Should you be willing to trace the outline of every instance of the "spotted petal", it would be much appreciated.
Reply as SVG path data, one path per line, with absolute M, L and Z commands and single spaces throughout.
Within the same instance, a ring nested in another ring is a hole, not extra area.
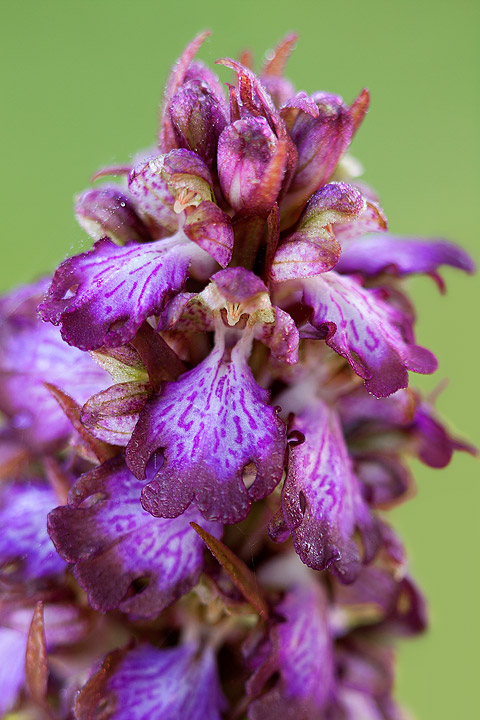
M 290 449 L 287 475 L 282 494 L 282 512 L 287 527 L 291 532 L 295 548 L 304 563 L 317 570 L 331 569 L 344 582 L 352 582 L 359 573 L 361 566 L 361 557 L 354 535 L 358 527 L 362 536 L 366 562 L 374 555 L 379 541 L 377 525 L 361 495 L 360 485 L 354 474 L 338 418 L 334 411 L 318 400 L 297 415 L 294 428 L 305 436 L 305 441 Z
M 332 271 L 319 276 L 303 280 L 303 300 L 312 310 L 311 323 L 316 330 L 310 337 L 323 337 L 331 348 L 347 359 L 354 371 L 364 379 L 367 390 L 378 397 L 385 397 L 408 385 L 408 370 L 429 374 L 435 370 L 437 363 L 432 353 L 422 347 L 407 343 L 403 336 L 402 330 L 406 321 L 402 313 L 385 302 L 380 291 L 364 289 L 353 277 L 344 276 Z
M 192 509 L 177 519 L 155 519 L 141 507 L 140 498 L 143 483 L 134 477 L 120 460 L 114 460 L 95 469 L 80 478 L 70 492 L 67 505 L 53 510 L 48 517 L 49 532 L 59 552 L 65 560 L 75 564 L 74 574 L 82 587 L 86 590 L 91 607 L 102 612 L 117 608 L 141 616 L 153 617 L 196 584 L 203 567 L 203 542 L 189 525 L 193 521 L 199 523 L 218 538 L 222 534 L 219 524 L 206 523 L 197 511 Z
M 197 644 L 191 643 L 174 648 L 160 649 L 144 644 L 127 652 L 115 651 L 107 657 L 102 668 L 94 675 L 77 696 L 74 709 L 77 720 L 89 720 L 94 717 L 111 718 L 117 720 L 169 720 L 221 720 L 221 713 L 226 704 L 219 684 L 214 653 L 209 648 L 200 653 Z
M 242 351 L 237 344 L 232 351 L 230 359 L 224 358 L 224 347 L 221 341 L 204 361 L 173 383 L 165 383 L 159 394 L 150 401 L 143 410 L 127 450 L 127 462 L 137 477 L 144 479 L 147 463 L 153 454 L 164 448 L 164 464 L 142 492 L 142 504 L 154 516 L 175 517 L 181 514 L 193 500 L 207 519 L 236 523 L 246 516 L 252 502 L 268 495 L 282 478 L 285 444 L 285 429 L 274 408 L 268 405 L 268 393 L 256 384 Z M 244 468 L 252 462 L 256 467 L 256 478 L 248 490 L 243 481 Z
M 167 239 L 147 244 L 128 243 L 122 248 L 106 239 L 99 240 L 90 251 L 68 259 L 62 263 L 56 272 L 49 290 L 39 309 L 43 319 L 61 327 L 62 338 L 67 342 L 84 350 L 96 349 L 103 345 L 114 347 L 126 343 L 133 337 L 143 321 L 151 315 L 160 314 L 167 299 L 180 290 L 187 277 L 190 263 L 193 257 L 207 255 L 198 246 L 180 233 Z

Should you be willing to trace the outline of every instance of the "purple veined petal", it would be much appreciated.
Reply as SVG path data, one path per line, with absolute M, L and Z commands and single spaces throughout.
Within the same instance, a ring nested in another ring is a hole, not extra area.
M 115 651 L 107 657 L 103 666 L 82 689 L 76 699 L 74 708 L 76 720 L 90 720 L 101 712 L 103 720 L 180 720 L 220 720 L 226 704 L 220 685 L 213 651 L 209 647 L 200 653 L 197 644 L 192 643 L 173 648 L 160 649 L 144 644 L 126 652 Z
M 472 274 L 475 270 L 475 264 L 469 255 L 461 248 L 456 245 L 445 240 L 423 240 L 419 238 L 411 238 L 386 234 L 371 234 L 359 238 L 349 244 L 344 250 L 337 266 L 336 270 L 343 273 L 354 273 L 358 272 L 368 277 L 374 276 L 384 272 L 388 272 L 400 277 L 415 273 L 435 274 L 440 266 L 447 265 Z
M 302 280 L 304 304 L 312 308 L 311 324 L 331 348 L 347 359 L 354 371 L 364 379 L 367 390 L 378 397 L 385 397 L 408 385 L 408 370 L 426 374 L 434 372 L 437 366 L 436 358 L 427 349 L 406 342 L 403 335 L 406 318 L 402 313 L 385 302 L 380 291 L 364 289 L 353 277 L 340 275 L 333 270 L 320 276 Z
M 65 568 L 65 564 L 56 551 L 47 533 L 46 520 L 48 514 L 58 503 L 58 499 L 52 489 L 38 481 L 16 482 L 0 486 L 0 526 L 2 530 L 0 534 L 0 579 L 8 581 L 27 583 L 61 574 Z
M 205 518 L 226 523 L 235 523 L 247 516 L 252 501 L 262 499 L 271 493 L 282 477 L 286 439 L 284 426 L 275 409 L 268 405 L 269 394 L 256 384 L 239 343 L 233 348 L 230 359 L 224 356 L 224 338 L 220 336 L 214 349 L 207 358 L 196 367 L 183 375 L 174 383 L 165 383 L 158 395 L 145 406 L 127 449 L 127 463 L 136 476 L 143 479 L 148 462 L 155 452 L 164 449 L 164 463 L 142 492 L 142 505 L 153 515 L 163 517 L 177 517 L 194 501 Z M 244 469 L 252 463 L 256 465 L 256 478 L 248 490 L 244 482 Z
M 150 384 L 133 381 L 130 382 L 119 383 L 91 397 L 82 408 L 81 421 L 87 430 L 96 438 L 113 445 L 126 446 L 129 441 L 139 417 L 139 413 L 153 392 Z
M 277 671 L 279 678 L 272 688 L 251 703 L 248 712 L 248 720 L 272 720 L 283 717 L 297 717 L 303 720 L 314 720 L 321 717 L 333 698 L 335 691 L 333 644 L 328 621 L 328 608 L 325 593 L 321 586 L 311 583 L 294 586 L 276 608 L 277 612 L 285 620 L 275 623 L 270 634 L 271 649 L 264 662 L 249 681 L 247 691 L 257 694 L 263 684 Z
M 25 680 L 25 656 L 27 641 L 27 635 L 6 627 L 0 627 L 0 716 L 5 718 L 7 711 L 14 706 Z
M 192 259 L 198 256 L 201 262 L 206 253 L 180 232 L 170 238 L 142 245 L 132 243 L 119 247 L 106 238 L 98 241 L 90 251 L 68 259 L 62 263 L 55 273 L 51 286 L 39 309 L 42 319 L 60 325 L 62 336 L 66 342 L 85 350 L 93 350 L 102 346 L 113 347 L 127 343 L 134 335 L 144 320 L 150 316 L 161 313 L 166 301 L 181 289 L 187 277 Z
M 221 525 L 214 523 L 206 523 L 198 511 L 192 508 L 177 519 L 155 518 L 143 509 L 140 503 L 141 490 L 144 484 L 132 475 L 121 460 L 114 460 L 96 468 L 80 478 L 70 492 L 67 505 L 57 508 L 50 513 L 48 520 L 49 533 L 59 552 L 66 561 L 75 564 L 74 575 L 87 594 L 91 606 L 102 613 L 116 608 L 143 617 L 153 617 L 195 585 L 203 568 L 203 543 L 189 524 L 193 521 L 199 523 L 218 538 L 221 534 Z
M 150 232 L 138 215 L 132 201 L 119 187 L 106 186 L 99 188 L 87 190 L 77 196 L 75 203 L 75 212 L 77 220 L 83 229 L 96 241 L 106 236 L 119 244 L 123 244 L 128 241 L 147 242 L 152 239 Z
M 178 147 L 195 151 L 206 163 L 210 167 L 214 161 L 219 137 L 227 123 L 227 110 L 225 102 L 221 102 L 203 81 L 189 80 L 179 87 L 170 104 L 169 111 L 175 134 L 177 139 Z
M 330 569 L 345 583 L 353 582 L 360 572 L 362 562 L 359 549 L 354 537 L 356 530 L 360 531 L 364 547 L 364 561 L 372 560 L 379 543 L 379 532 L 377 522 L 362 497 L 359 483 L 354 473 L 338 418 L 335 411 L 319 400 L 314 401 L 296 416 L 293 428 L 304 435 L 306 441 L 290 448 L 287 475 L 282 493 L 282 511 L 286 526 L 291 532 L 295 549 L 304 563 L 316 570 Z
M 45 291 L 45 285 L 42 281 L 41 285 L 26 286 L 0 299 L 1 348 L 0 353 L 0 410 L 9 418 L 12 429 L 16 436 L 34 450 L 50 448 L 67 438 L 72 432 L 72 426 L 53 397 L 44 386 L 44 382 L 53 382 L 80 404 L 84 403 L 88 397 L 109 385 L 109 375 L 86 354 L 64 343 L 57 328 L 42 323 L 36 316 L 36 307 L 41 297 L 40 290 Z
M 330 270 L 336 265 L 340 256 L 341 248 L 332 230 L 332 223 L 350 223 L 363 213 L 366 203 L 359 190 L 344 182 L 333 182 L 324 186 L 311 197 L 294 232 L 281 242 L 274 257 L 271 272 L 271 278 L 275 283 L 293 279 L 314 276 Z

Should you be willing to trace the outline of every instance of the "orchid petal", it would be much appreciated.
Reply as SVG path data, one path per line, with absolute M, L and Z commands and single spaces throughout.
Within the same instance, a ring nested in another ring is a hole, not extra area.
M 191 509 L 179 519 L 155 519 L 140 505 L 140 495 L 143 484 L 130 473 L 121 460 L 114 460 L 95 469 L 80 478 L 70 492 L 67 505 L 53 510 L 48 517 L 49 532 L 59 552 L 66 561 L 75 564 L 74 575 L 87 593 L 92 607 L 102 612 L 118 608 L 123 611 L 146 617 L 153 617 L 196 584 L 203 567 L 203 542 L 189 525 L 192 520 L 206 526 L 198 511 Z M 206 523 L 208 531 L 218 537 L 222 533 L 219 524 Z M 128 592 L 138 580 L 148 584 L 132 594 Z
M 172 383 L 165 383 L 158 395 L 145 405 L 127 450 L 127 462 L 136 476 L 143 479 L 148 461 L 154 453 L 163 447 L 165 457 L 164 464 L 143 490 L 142 501 L 145 508 L 155 516 L 175 517 L 181 514 L 193 501 L 207 519 L 230 523 L 238 522 L 247 515 L 252 501 L 266 497 L 281 480 L 285 447 L 285 430 L 274 409 L 268 405 L 268 393 L 257 385 L 238 344 L 232 351 L 230 360 L 224 359 L 224 347 L 221 341 L 204 361 Z M 252 462 L 256 467 L 256 479 L 247 490 L 243 480 L 244 468 Z

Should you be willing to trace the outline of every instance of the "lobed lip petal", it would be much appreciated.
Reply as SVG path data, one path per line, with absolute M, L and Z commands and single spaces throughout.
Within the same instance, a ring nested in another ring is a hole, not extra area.
M 57 328 L 41 322 L 36 315 L 36 308 L 48 284 L 47 280 L 13 292 L 0 299 L 0 336 L 1 340 L 0 361 L 0 409 L 8 418 L 15 436 L 33 450 L 51 449 L 67 438 L 72 432 L 72 426 L 48 390 L 44 386 L 44 382 L 55 382 L 78 403 L 82 404 L 93 394 L 109 386 L 108 374 L 102 369 L 86 354 L 64 343 Z
M 357 188 L 342 182 L 333 182 L 324 186 L 311 197 L 302 215 L 295 231 L 280 243 L 274 258 L 271 270 L 271 277 L 274 283 L 298 278 L 314 276 L 331 270 L 337 263 L 341 252 L 341 248 L 331 228 L 332 223 L 350 223 L 362 214 L 366 206 L 366 202 Z
M 2 529 L 0 536 L 0 579 L 8 581 L 28 583 L 61 574 L 65 568 L 65 564 L 56 551 L 47 533 L 46 518 L 51 509 L 57 505 L 58 499 L 52 489 L 38 480 L 18 482 L 2 485 L 0 489 L 0 525 Z
M 39 308 L 42 319 L 60 325 L 62 336 L 66 342 L 85 350 L 93 350 L 102 346 L 115 347 L 130 341 L 144 320 L 150 316 L 160 314 L 166 301 L 181 288 L 187 277 L 191 260 L 194 256 L 205 252 L 180 233 L 170 238 L 147 244 L 129 243 L 121 248 L 107 239 L 98 240 L 90 251 L 68 259 L 62 263 L 55 273 L 51 286 Z
M 195 585 L 203 568 L 203 543 L 190 525 L 191 521 L 198 522 L 218 538 L 221 534 L 221 525 L 206 522 L 193 507 L 178 519 L 155 519 L 140 505 L 140 495 L 143 484 L 131 474 L 121 459 L 115 459 L 82 476 L 70 491 L 67 505 L 53 510 L 48 517 L 48 531 L 59 553 L 68 562 L 75 564 L 74 573 L 81 586 L 86 590 L 91 606 L 102 613 L 116 608 L 142 617 L 153 617 Z M 135 591 L 135 581 L 141 581 L 144 585 Z
M 95 241 L 106 236 L 120 244 L 130 241 L 144 242 L 152 239 L 148 228 L 140 218 L 131 199 L 117 187 L 106 186 L 101 188 L 86 190 L 76 198 L 75 207 L 75 213 L 79 223 Z
M 215 95 L 204 82 L 190 80 L 181 85 L 172 99 L 169 109 L 170 115 L 179 146 L 196 152 L 206 163 L 210 167 L 214 161 L 219 137 L 227 123 L 225 103 L 221 103 Z
M 445 240 L 428 240 L 383 234 L 373 234 L 364 236 L 353 241 L 344 249 L 336 270 L 343 273 L 354 273 L 358 272 L 368 277 L 375 276 L 385 271 L 400 277 L 414 273 L 422 273 L 435 274 L 441 265 L 448 265 L 472 274 L 475 270 L 475 264 L 469 255 L 461 248 L 456 245 Z
M 160 649 L 144 644 L 127 651 L 115 651 L 107 657 L 101 669 L 90 679 L 77 696 L 74 709 L 77 720 L 89 720 L 94 717 L 111 718 L 118 720 L 179 720 L 220 720 L 226 704 L 218 678 L 215 657 L 212 649 L 207 647 L 201 653 L 197 643 L 189 643 L 174 648 Z
M 277 615 L 284 619 L 274 624 L 270 631 L 270 650 L 262 664 L 248 682 L 247 689 L 251 695 L 257 694 L 275 672 L 280 676 L 271 689 L 250 704 L 248 712 L 248 720 L 274 720 L 281 717 L 298 717 L 304 720 L 313 720 L 322 714 L 330 704 L 335 694 L 335 666 L 331 633 L 329 626 L 327 599 L 321 586 L 311 582 L 293 586 L 276 608 Z
M 223 342 L 219 342 L 207 358 L 196 367 L 183 375 L 174 383 L 165 383 L 158 395 L 147 402 L 127 448 L 127 464 L 138 477 L 144 479 L 148 460 L 162 448 L 164 452 L 164 463 L 142 492 L 142 505 L 153 515 L 163 517 L 178 517 L 193 501 L 207 519 L 230 523 L 237 523 L 247 515 L 252 501 L 264 498 L 271 493 L 282 477 L 286 441 L 284 425 L 277 416 L 276 410 L 268 405 L 268 393 L 256 384 L 244 355 L 238 345 L 233 348 L 230 359 L 225 358 Z M 256 478 L 247 490 L 243 480 L 244 469 L 252 462 L 256 467 Z
M 422 347 L 406 342 L 403 335 L 405 326 L 411 332 L 411 327 L 403 313 L 385 302 L 380 291 L 364 289 L 353 277 L 341 275 L 333 270 L 320 276 L 302 280 L 303 302 L 312 309 L 311 323 L 319 334 L 312 337 L 323 336 L 329 346 L 348 360 L 354 371 L 364 379 L 367 390 L 378 397 L 385 397 L 408 385 L 408 370 L 429 374 L 436 369 L 437 363 L 432 353 Z
M 295 549 L 304 563 L 316 570 L 330 569 L 344 582 L 349 583 L 354 581 L 361 569 L 361 556 L 354 538 L 357 527 L 360 531 L 365 549 L 365 561 L 371 560 L 378 546 L 379 539 L 377 524 L 362 497 L 359 483 L 354 474 L 338 418 L 334 410 L 319 400 L 313 402 L 296 416 L 293 428 L 305 436 L 305 441 L 290 448 L 287 475 L 282 493 L 282 510 L 286 525 L 292 534 Z

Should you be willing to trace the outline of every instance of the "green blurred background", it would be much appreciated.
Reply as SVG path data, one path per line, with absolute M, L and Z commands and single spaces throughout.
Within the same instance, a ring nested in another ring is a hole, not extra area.
M 120 0 L 24 0 L 14 3 L 0 0 L 2 130 L 1 135 L 2 260 L 0 279 L 2 291 L 54 267 L 86 241 L 72 217 L 72 195 L 87 186 L 90 173 L 105 164 L 128 161 L 132 153 L 151 144 L 155 136 L 158 103 L 169 67 L 194 34 L 209 27 L 214 34 L 199 54 L 206 62 L 251 47 L 258 59 L 290 29 L 301 34 L 287 73 L 299 89 L 334 91 L 350 102 L 365 85 L 371 90 L 372 107 L 352 149 L 366 167 L 365 179 L 378 189 L 393 232 L 454 238 L 477 258 L 479 142 L 478 55 L 479 3 L 458 0 L 454 2 L 411 0 L 395 3 L 376 0 L 243 2 Z M 400 644 L 397 696 L 419 720 L 474 718 L 478 704 L 478 581 L 479 506 L 478 461 L 459 454 L 447 469 L 439 472 L 417 465 L 418 497 L 391 515 L 407 542 L 412 568 L 430 598 L 431 630 L 426 638 Z M 437 353 L 441 366 L 435 378 L 412 378 L 414 384 L 429 391 L 444 377 L 451 379 L 437 406 L 457 431 L 479 445 L 477 365 L 480 347 L 478 337 L 479 281 L 446 270 L 448 294 L 442 298 L 429 278 L 411 280 L 411 289 L 419 308 L 418 339 Z

